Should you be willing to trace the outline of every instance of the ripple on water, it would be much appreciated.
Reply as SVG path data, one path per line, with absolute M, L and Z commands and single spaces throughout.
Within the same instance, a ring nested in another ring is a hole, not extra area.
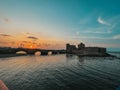
M 80 57 L 72 55 L 71 56 L 61 55 L 50 55 L 48 56 L 24 56 L 20 57 L 4 58 L 4 61 L 1 57 L 0 62 L 0 79 L 2 79 L 10 89 L 11 90 L 57 90 L 115 90 L 120 84 L 120 78 L 119 80 L 120 74 L 120 69 L 119 64 L 120 66 L 120 60 L 117 59 L 111 60 L 109 58 L 87 57 Z

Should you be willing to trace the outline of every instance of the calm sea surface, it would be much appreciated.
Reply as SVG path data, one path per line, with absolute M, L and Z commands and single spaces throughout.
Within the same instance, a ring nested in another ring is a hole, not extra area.
M 120 59 L 113 58 L 107 57 L 106 58 L 102 57 L 80 57 L 73 55 L 67 55 L 63 54 L 62 55 L 58 55 L 38 56 L 26 56 L 14 57 L 4 58 L 0 58 L 0 79 L 3 80 L 10 90 L 117 90 L 117 89 L 120 85 Z M 116 55 L 120 57 L 120 53 L 111 53 L 115 55 Z

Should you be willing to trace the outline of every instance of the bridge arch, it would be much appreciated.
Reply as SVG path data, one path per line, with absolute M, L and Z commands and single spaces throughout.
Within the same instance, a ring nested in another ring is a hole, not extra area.
M 48 51 L 48 55 L 52 55 L 52 51 Z
M 36 56 L 40 56 L 41 55 L 41 51 L 35 51 L 34 55 Z
M 16 54 L 27 54 L 27 52 L 20 50 L 21 51 L 17 51 Z

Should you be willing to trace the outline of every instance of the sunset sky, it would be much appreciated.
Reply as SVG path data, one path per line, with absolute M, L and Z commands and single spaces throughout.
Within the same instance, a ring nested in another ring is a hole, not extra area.
M 99 46 L 108 48 L 110 50 L 119 50 L 120 52 L 120 0 L 0 0 L 0 46 L 18 47 L 33 48 L 55 49 L 65 49 L 65 44 L 67 43 L 74 44 L 78 44 L 82 42 L 86 44 L 86 46 Z

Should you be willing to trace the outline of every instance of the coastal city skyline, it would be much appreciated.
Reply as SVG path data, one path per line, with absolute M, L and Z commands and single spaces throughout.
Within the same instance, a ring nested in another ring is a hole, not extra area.
M 0 47 L 16 47 L 33 48 L 54 49 L 65 49 L 65 47 L 66 43 L 75 44 L 80 44 L 78 43 L 83 42 L 88 46 L 96 46 L 105 47 L 109 49 L 110 50 L 120 51 L 120 20 L 119 22 L 120 16 L 119 5 L 120 1 L 118 0 L 99 0 L 101 1 L 95 0 L 92 1 L 88 0 L 0 0 Z

